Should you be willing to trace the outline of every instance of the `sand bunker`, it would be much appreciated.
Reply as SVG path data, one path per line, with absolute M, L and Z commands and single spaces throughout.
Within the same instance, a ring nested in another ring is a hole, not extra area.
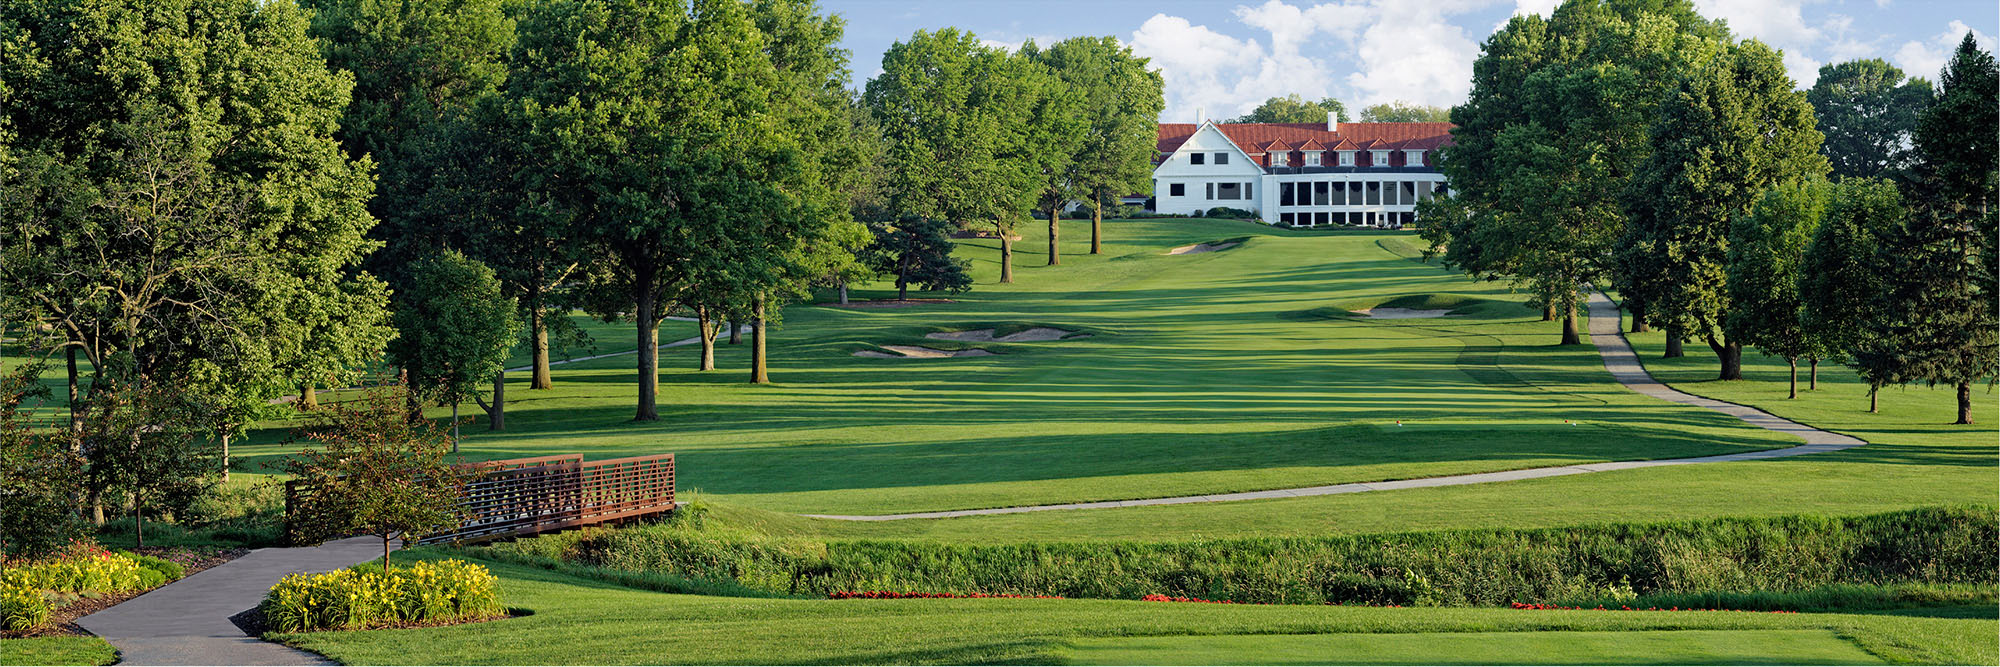
M 1178 247 L 1169 251 L 1166 255 L 1175 255 L 1198 254 L 1218 251 L 1237 246 L 1239 242 L 1227 242 L 1216 244 L 1197 244 Z
M 870 350 L 857 351 L 853 354 L 859 357 L 896 359 L 911 358 L 935 358 L 958 357 L 993 356 L 995 353 L 982 349 L 973 349 L 950 351 L 918 346 L 890 345 L 883 345 L 879 347 L 899 353 L 891 354 Z
M 1016 333 L 996 337 L 994 328 L 953 332 L 938 332 L 927 334 L 926 338 L 969 342 L 1001 342 L 1006 343 L 1055 341 L 1067 338 L 1082 338 L 1090 335 L 1049 327 L 1034 327 Z
M 1406 319 L 1452 317 L 1450 309 L 1442 309 L 1428 310 L 1397 308 L 1378 308 L 1350 311 L 1355 314 L 1363 317 L 1375 319 Z

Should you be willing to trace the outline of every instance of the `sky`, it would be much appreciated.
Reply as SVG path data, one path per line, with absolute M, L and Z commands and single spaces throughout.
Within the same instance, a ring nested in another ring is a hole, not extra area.
M 1482 42 L 1514 14 L 1547 14 L 1558 0 L 1341 0 L 1319 3 L 1306 0 L 1253 2 L 1169 0 L 822 0 L 824 8 L 847 18 L 844 47 L 852 52 L 856 88 L 880 71 L 881 53 L 918 30 L 955 27 L 973 32 L 990 45 L 1014 49 L 1029 38 L 1043 44 L 1078 35 L 1113 35 L 1162 72 L 1167 100 L 1162 121 L 1193 122 L 1197 117 L 1222 118 L 1244 114 L 1269 97 L 1296 94 L 1312 100 L 1331 96 L 1344 102 L 1352 117 L 1362 106 L 1393 101 L 1448 106 L 1461 102 L 1469 90 L 1472 65 Z M 1738 38 L 1757 38 L 1782 51 L 1788 72 L 1801 88 L 1810 87 L 1821 65 L 1863 58 L 1881 58 L 1911 74 L 1934 80 L 1963 35 L 1970 30 L 1990 52 L 2000 31 L 2000 7 L 1992 0 L 1966 1 L 1883 0 L 1693 0 L 1704 16 L 1724 18 Z

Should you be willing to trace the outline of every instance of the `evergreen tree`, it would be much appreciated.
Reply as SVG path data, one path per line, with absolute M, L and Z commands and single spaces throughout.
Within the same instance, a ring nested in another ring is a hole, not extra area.
M 967 272 L 969 262 L 952 256 L 953 245 L 949 236 L 949 226 L 941 221 L 911 217 L 892 222 L 869 223 L 875 242 L 862 254 L 865 264 L 880 274 L 893 277 L 900 301 L 908 298 L 908 288 L 913 284 L 924 290 L 957 292 L 970 288 L 971 280 Z
M 1820 137 L 1804 95 L 1794 89 L 1776 52 L 1753 40 L 1730 46 L 1727 52 L 1689 71 L 1660 111 L 1650 133 L 1655 149 L 1633 177 L 1627 198 L 1635 247 L 1650 248 L 1658 275 L 1647 283 L 1660 289 L 1647 297 L 1651 318 L 1675 332 L 1701 338 L 1718 357 L 1721 380 L 1741 379 L 1742 340 L 1726 335 L 1723 317 L 1732 310 L 1726 272 L 1730 220 L 1747 212 L 1766 188 L 1824 175 L 1827 161 L 1818 152 Z
M 1914 138 L 1918 162 L 1910 199 L 1916 207 L 1883 247 L 1892 268 L 1891 297 L 1875 331 L 1901 379 L 1956 387 L 1959 425 L 1972 423 L 1971 384 L 1981 381 L 1992 382 L 1996 371 L 1996 336 L 2000 336 L 2000 290 L 1996 290 L 1995 214 L 1996 160 L 2000 160 L 2000 142 L 1992 131 L 2000 122 L 2000 72 L 1992 55 L 1981 51 L 1968 33 L 1941 77 L 1942 89 L 1921 120 Z
M 1732 308 L 1724 317 L 1723 328 L 1730 338 L 1785 359 L 1790 367 L 1789 398 L 1797 398 L 1797 361 L 1803 357 L 1816 358 L 1825 353 L 1822 337 L 1815 335 L 1804 319 L 1801 291 L 1802 266 L 1807 246 L 1824 218 L 1830 192 L 1827 182 L 1815 179 L 1781 184 L 1763 192 L 1748 214 L 1738 216 L 1733 222 L 1727 254 L 1726 281 Z

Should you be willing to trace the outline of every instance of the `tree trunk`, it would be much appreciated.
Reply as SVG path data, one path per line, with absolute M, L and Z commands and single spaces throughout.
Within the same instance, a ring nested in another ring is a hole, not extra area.
M 1630 332 L 1636 333 L 1649 332 L 1651 328 L 1647 320 L 1643 302 L 1629 297 L 1625 300 L 1632 318 Z
M 1013 277 L 1011 265 L 1012 252 L 1008 226 L 1000 223 L 996 222 L 996 230 L 999 238 L 1001 255 L 1000 270 L 1000 278 L 998 282 L 1004 284 L 1013 282 Z
M 1789 386 L 1788 399 L 1797 399 L 1797 382 L 1798 378 L 1796 358 L 1788 358 L 1789 374 Z
M 506 368 L 497 371 L 493 383 L 493 403 L 488 411 L 489 423 L 489 431 L 502 431 L 505 427 L 505 412 L 506 400 L 505 396 L 506 380 Z
M 392 537 L 386 534 L 382 536 L 383 554 L 383 569 L 386 574 L 390 564 Z
M 460 438 L 459 411 L 459 400 L 453 400 L 451 404 L 452 416 L 452 453 L 459 453 Z
M 648 290 L 639 296 L 635 309 L 638 329 L 636 334 L 638 383 L 638 395 L 634 421 L 658 421 L 656 403 L 658 379 L 658 321 L 655 298 Z
M 1971 386 L 1969 381 L 1962 381 L 1956 384 L 1958 411 L 1958 416 L 1954 424 L 1966 425 L 1973 424 L 1971 397 Z
M 732 317 L 728 322 L 729 332 L 729 337 L 728 342 L 733 345 L 741 343 L 741 326 L 740 322 Z
M 751 384 L 769 384 L 766 352 L 767 324 L 764 318 L 765 310 L 765 301 L 762 295 L 753 298 L 752 327 L 752 363 Z
M 1817 391 L 1817 369 L 1819 361 L 1818 357 L 1810 357 L 1809 360 L 1810 369 L 1809 374 L 1809 390 Z
M 133 516 L 135 520 L 135 547 L 144 548 L 143 533 L 144 521 L 143 508 L 138 501 L 138 497 L 135 492 L 132 497 L 133 512 Z
M 66 348 L 68 392 L 68 402 L 70 417 L 70 424 L 72 431 L 80 432 L 83 428 L 83 422 L 81 414 L 78 409 L 79 395 L 79 378 L 76 349 L 73 345 Z
M 698 334 L 700 340 L 701 352 L 698 364 L 698 371 L 710 371 L 715 369 L 714 361 L 715 353 L 715 336 L 709 316 L 709 311 L 706 306 L 696 307 Z
M 1878 403 L 1879 385 L 1871 384 L 1869 390 L 1870 406 L 1868 411 L 1872 414 L 1878 413 Z
M 912 262 L 912 255 L 908 252 L 899 254 L 896 285 L 898 292 L 898 301 L 907 301 L 908 283 L 908 275 Z
M 309 382 L 301 385 L 299 397 L 297 404 L 299 411 L 317 411 L 320 407 L 317 399 L 315 387 L 313 383 Z
M 532 343 L 532 369 L 531 390 L 544 390 L 553 388 L 550 364 L 548 332 L 545 319 L 544 309 L 536 307 L 531 309 Z
M 1093 207 L 1093 212 L 1091 232 L 1091 247 L 1090 254 L 1101 254 L 1102 207 L 1101 203 Z
M 1059 226 L 1060 216 L 1060 206 L 1050 208 L 1049 215 L 1048 260 L 1047 265 L 1052 266 L 1059 264 L 1059 252 L 1058 245 L 1060 230 Z
M 843 277 L 839 279 L 838 286 L 839 304 L 844 306 L 849 304 L 849 292 L 847 279 Z
M 1542 312 L 1541 321 L 1553 321 L 1555 318 L 1555 308 L 1553 303 L 1545 303 Z
M 228 482 L 230 474 L 230 467 L 229 463 L 231 439 L 231 434 L 225 429 L 220 437 L 221 445 L 221 478 L 223 482 Z
M 1666 331 L 1666 338 L 1665 351 L 1662 358 L 1680 358 L 1684 357 L 1683 342 L 1682 338 L 1678 330 L 1669 327 Z
M 90 512 L 91 523 L 95 526 L 103 526 L 106 522 L 104 507 L 102 496 L 102 490 L 93 485 L 88 492 L 87 502 Z
M 1741 369 L 1741 358 L 1742 348 L 1739 342 L 1726 340 L 1719 342 L 1712 336 L 1706 338 L 1708 344 L 1716 355 L 1720 366 L 1718 380 L 1742 380 Z
M 1562 330 L 1561 345 L 1580 345 L 1581 341 L 1578 329 L 1577 315 L 1575 307 L 1570 307 L 1565 311 L 1562 323 Z

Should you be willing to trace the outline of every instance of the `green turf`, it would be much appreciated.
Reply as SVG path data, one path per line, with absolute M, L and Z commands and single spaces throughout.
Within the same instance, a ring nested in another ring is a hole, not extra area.
M 745 385 L 745 346 L 722 346 L 719 372 L 693 372 L 694 347 L 664 350 L 659 423 L 633 424 L 631 356 L 558 366 L 554 391 L 528 391 L 525 374 L 516 374 L 506 433 L 468 427 L 467 454 L 495 458 L 579 451 L 593 457 L 673 450 L 679 456 L 680 484 L 747 507 L 785 512 L 879 513 L 1182 495 L 1427 476 L 1620 459 L 1684 456 L 1785 446 L 1794 442 L 1711 413 L 1639 398 L 1610 382 L 1590 349 L 1554 347 L 1550 327 L 1495 283 L 1481 283 L 1398 256 L 1381 243 L 1407 241 L 1397 234 L 1308 235 L 1237 222 L 1175 220 L 1111 223 L 1105 256 L 1068 256 L 1060 267 L 1041 267 L 1034 230 L 1017 245 L 1017 283 L 993 286 L 993 240 L 968 240 L 961 248 L 982 284 L 953 303 L 903 308 L 792 306 L 771 341 L 776 386 Z M 1038 343 L 961 343 L 927 340 L 924 333 L 994 324 L 1041 324 L 1091 332 L 1090 338 Z M 1315 316 L 1314 309 L 1399 300 L 1446 300 L 1469 312 L 1465 318 L 1371 321 Z M 852 352 L 885 343 L 988 348 L 999 356 L 927 360 L 856 358 Z M 1165 256 L 1177 244 L 1248 236 L 1240 248 L 1202 255 Z M 291 450 L 266 433 L 238 451 L 260 458 Z M 1087 223 L 1074 223 L 1071 238 L 1086 238 Z M 888 296 L 877 284 L 856 297 Z
M 1735 631 L 1676 630 L 1664 631 L 1596 632 L 1587 631 L 1340 634 L 1273 634 L 1085 639 L 1074 642 L 1069 664 L 1098 665 L 1208 665 L 1231 664 L 1282 665 L 1358 664 L 1423 665 L 1826 665 L 1883 664 L 1882 660 L 1869 654 L 1831 630 L 1769 630 Z
M 0 639 L 0 665 L 109 665 L 117 660 L 116 650 L 103 640 L 96 637 L 64 637 L 42 637 L 19 639 Z
M 1743 638 L 1710 641 L 1717 650 L 1748 648 L 1774 631 L 1844 637 L 1868 654 L 1841 653 L 1860 661 L 1989 664 L 1995 660 L 1995 620 L 1878 615 L 1697 612 L 1520 611 L 1503 609 L 1219 605 L 1092 600 L 789 600 L 675 595 L 641 591 L 525 566 L 487 562 L 498 577 L 506 604 L 534 611 L 533 615 L 486 623 L 427 629 L 316 633 L 286 636 L 282 640 L 350 664 L 761 664 L 1056 663 L 1088 655 L 1070 647 L 1081 639 L 1194 635 L 1513 632 L 1725 631 Z M 1617 644 L 1570 642 L 1577 662 L 1615 662 L 1626 653 Z M 1286 658 L 1287 647 L 1266 645 L 1222 663 L 1280 662 Z M 1798 641 L 1765 659 L 1811 661 L 1816 643 Z M 1700 645 L 1681 643 L 1676 650 L 1694 652 Z M 1736 652 L 1728 661 L 1758 657 Z

